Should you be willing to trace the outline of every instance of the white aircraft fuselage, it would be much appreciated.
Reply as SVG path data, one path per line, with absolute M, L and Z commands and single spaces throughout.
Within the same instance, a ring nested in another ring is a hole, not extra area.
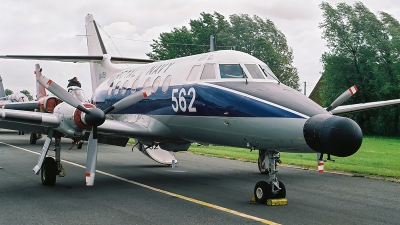
M 176 59 L 163 61 L 126 69 L 106 79 L 96 90 L 92 98 L 94 105 L 100 109 L 104 109 L 140 89 L 153 86 L 155 93 L 143 100 L 118 112 L 113 112 L 112 118 L 129 123 L 140 123 L 157 133 L 147 140 L 159 142 L 175 140 L 177 142 L 193 142 L 247 148 L 271 150 L 286 152 L 316 152 L 319 148 L 314 144 L 307 143 L 306 139 L 313 131 L 305 131 L 305 124 L 311 117 L 318 115 L 327 118 L 333 117 L 343 119 L 342 123 L 348 123 L 352 126 L 356 126 L 352 139 L 358 139 L 360 146 L 362 138 L 361 130 L 355 122 L 349 119 L 332 115 L 323 108 L 299 92 L 275 80 L 265 63 L 252 56 L 242 52 L 226 50 L 212 52 Z M 245 77 L 237 74 L 229 75 L 224 72 L 227 67 L 240 68 Z M 358 148 L 350 151 L 328 152 L 333 155 L 346 156 L 353 154 Z M 322 145 L 335 144 L 330 140 L 322 141 Z M 327 139 L 337 139 L 336 135 Z

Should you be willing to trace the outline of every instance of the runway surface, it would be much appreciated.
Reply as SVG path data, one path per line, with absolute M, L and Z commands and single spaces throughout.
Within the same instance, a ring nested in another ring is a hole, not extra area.
M 58 179 L 55 186 L 50 187 L 42 186 L 39 176 L 33 174 L 32 169 L 40 156 L 32 152 L 40 152 L 44 142 L 44 137 L 35 145 L 29 144 L 29 135 L 20 136 L 15 132 L 0 132 L 0 197 L 1 201 L 0 224 L 257 224 L 263 223 L 294 224 L 398 224 L 400 220 L 400 184 L 327 173 L 320 174 L 316 172 L 287 167 L 278 167 L 278 178 L 286 185 L 288 206 L 272 206 L 249 204 L 254 186 L 258 181 L 266 179 L 265 175 L 258 174 L 257 164 L 224 159 L 207 157 L 186 153 L 175 153 L 179 163 L 174 169 L 160 165 L 145 156 L 136 149 L 132 152 L 130 147 L 124 148 L 106 145 L 99 145 L 99 150 L 96 179 L 93 187 L 85 187 L 85 166 L 86 159 L 86 143 L 81 151 L 75 148 L 68 150 L 71 142 L 68 138 L 62 140 L 61 158 L 72 163 L 62 162 L 68 176 Z

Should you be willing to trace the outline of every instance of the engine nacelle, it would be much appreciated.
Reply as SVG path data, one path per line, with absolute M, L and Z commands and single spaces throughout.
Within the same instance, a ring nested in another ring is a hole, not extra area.
M 62 122 L 58 128 L 56 129 L 65 134 L 69 137 L 80 137 L 84 135 L 86 130 L 92 129 L 90 128 L 92 127 L 87 125 L 82 121 L 81 117 L 82 113 L 84 116 L 84 113 L 77 109 L 71 106 L 66 103 L 64 103 L 57 105 L 54 109 L 54 114 L 58 115 L 60 118 Z M 95 108 L 95 106 L 91 104 L 87 103 L 83 103 L 83 105 L 87 108 Z

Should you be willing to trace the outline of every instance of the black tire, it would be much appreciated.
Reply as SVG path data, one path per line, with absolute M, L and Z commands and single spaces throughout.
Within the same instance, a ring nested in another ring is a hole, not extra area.
M 83 141 L 79 142 L 77 145 L 77 149 L 82 149 L 83 143 Z
M 266 200 L 273 198 L 273 195 L 271 186 L 268 182 L 264 181 L 260 181 L 255 185 L 254 190 L 255 201 L 258 203 L 263 204 L 264 204 L 268 201 Z
M 43 163 L 41 170 L 41 180 L 43 185 L 47 186 L 51 186 L 55 185 L 57 172 L 57 165 L 53 157 L 46 157 Z
M 36 144 L 37 140 L 37 134 L 35 133 L 31 133 L 30 138 L 30 144 Z
M 279 182 L 279 187 L 282 189 L 273 197 L 276 199 L 281 198 L 285 198 L 286 196 L 286 190 L 284 185 L 281 181 L 277 181 Z

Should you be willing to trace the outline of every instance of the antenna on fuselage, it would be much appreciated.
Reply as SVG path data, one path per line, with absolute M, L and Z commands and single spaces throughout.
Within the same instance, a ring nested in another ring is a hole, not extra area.
M 216 39 L 214 35 L 210 35 L 210 52 L 217 51 L 216 40 Z

